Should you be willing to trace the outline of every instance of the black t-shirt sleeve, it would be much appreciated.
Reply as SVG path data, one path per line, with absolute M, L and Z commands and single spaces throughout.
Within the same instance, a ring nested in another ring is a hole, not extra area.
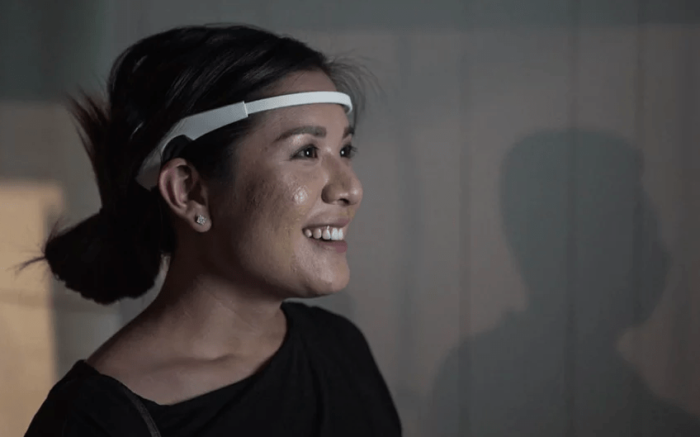
M 53 388 L 34 417 L 24 437 L 121 437 L 125 436 L 144 437 L 149 436 L 147 428 L 140 415 L 125 396 L 121 396 L 119 392 L 106 385 L 104 381 L 98 381 L 90 377 L 81 377 L 71 381 L 61 381 Z
M 113 434 L 107 431 L 88 416 L 71 413 L 66 416 L 54 421 L 40 420 L 34 421 L 27 432 L 26 437 L 44 436 L 71 437 L 111 437 Z
M 339 352 L 352 358 L 355 365 L 361 366 L 362 370 L 369 372 L 372 376 L 380 378 L 383 383 L 384 380 L 376 363 L 369 344 L 361 330 L 352 322 L 343 316 L 328 311 L 318 307 L 310 307 L 312 313 L 319 330 L 319 334 L 323 336 L 328 344 L 333 344 Z

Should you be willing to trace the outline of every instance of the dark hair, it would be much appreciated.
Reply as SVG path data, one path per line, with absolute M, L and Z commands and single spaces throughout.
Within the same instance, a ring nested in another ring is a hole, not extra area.
M 125 297 L 138 297 L 153 287 L 164 255 L 172 254 L 176 245 L 174 229 L 166 217 L 158 189 L 149 191 L 138 185 L 135 178 L 143 161 L 176 122 L 187 116 L 241 101 L 251 101 L 265 96 L 270 87 L 291 73 L 307 71 L 322 71 L 328 75 L 340 91 L 350 94 L 355 107 L 353 123 L 364 102 L 361 94 L 362 70 L 348 63 L 330 59 L 300 41 L 249 26 L 235 25 L 209 25 L 180 27 L 148 37 L 132 45 L 117 58 L 108 79 L 106 100 L 83 94 L 80 99 L 71 99 L 71 109 L 81 128 L 83 144 L 92 164 L 102 205 L 99 213 L 68 229 L 52 233 L 45 245 L 42 257 L 32 260 L 28 264 L 45 259 L 55 277 L 86 298 L 106 305 Z M 169 148 L 165 160 L 180 156 L 192 164 L 206 180 L 230 179 L 236 141 L 249 132 L 256 120 L 254 116 L 208 134 L 194 141 L 175 141 Z

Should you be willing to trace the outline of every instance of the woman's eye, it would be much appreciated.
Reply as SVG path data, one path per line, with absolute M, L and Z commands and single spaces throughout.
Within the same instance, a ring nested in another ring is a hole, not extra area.
M 299 159 L 314 159 L 318 158 L 318 151 L 319 149 L 315 146 L 306 146 L 297 152 L 294 156 L 294 158 Z M 351 159 L 355 156 L 357 152 L 357 148 L 349 144 L 342 148 L 340 152 L 340 156 L 344 158 Z
M 299 151 L 295 156 L 295 158 L 303 158 L 307 159 L 312 158 L 316 158 L 318 149 L 314 146 L 307 146 Z
M 349 144 L 342 148 L 340 154 L 341 152 L 341 157 L 352 159 L 357 153 L 357 148 Z

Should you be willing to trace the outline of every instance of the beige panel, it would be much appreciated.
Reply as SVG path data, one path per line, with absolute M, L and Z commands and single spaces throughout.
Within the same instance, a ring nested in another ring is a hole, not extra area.
M 0 436 L 18 436 L 23 435 L 31 419 L 45 397 L 48 389 L 55 381 L 54 345 L 53 332 L 53 314 L 51 306 L 12 304 L 1 302 L 0 307 L 0 348 L 2 352 L 0 359 L 0 429 Z
M 4 181 L 0 180 L 0 202 L 3 206 L 3 212 L 0 216 L 0 273 L 0 293 L 4 299 L 48 299 L 49 278 L 44 269 L 32 267 L 22 275 L 14 267 L 40 254 L 40 250 L 46 236 L 50 221 L 55 218 L 62 207 L 63 199 L 61 189 L 57 184 L 48 183 L 44 184 L 14 181 Z
M 55 381 L 55 351 L 53 310 L 50 278 L 43 268 L 33 267 L 18 275 L 13 267 L 36 254 L 32 249 L 41 245 L 46 236 L 47 222 L 62 206 L 63 201 L 61 189 L 54 184 L 29 183 L 2 181 L 0 185 L 0 203 L 3 207 L 3 212 L 0 216 L 0 351 L 0 405 L 0 435 L 22 435 L 34 413 L 45 397 L 47 390 Z

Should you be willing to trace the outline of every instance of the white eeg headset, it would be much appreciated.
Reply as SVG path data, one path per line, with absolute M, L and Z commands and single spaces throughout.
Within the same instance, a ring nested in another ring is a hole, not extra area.
M 350 113 L 353 109 L 350 97 L 345 93 L 319 91 L 290 94 L 267 98 L 251 102 L 241 102 L 197 114 L 184 118 L 173 127 L 155 149 L 146 158 L 140 169 L 136 179 L 139 184 L 149 190 L 156 186 L 162 163 L 162 158 L 166 148 L 172 139 L 183 135 L 192 141 L 219 128 L 247 118 L 248 115 L 279 108 L 301 105 L 324 103 L 330 103 L 339 104 L 345 107 L 346 113 Z

